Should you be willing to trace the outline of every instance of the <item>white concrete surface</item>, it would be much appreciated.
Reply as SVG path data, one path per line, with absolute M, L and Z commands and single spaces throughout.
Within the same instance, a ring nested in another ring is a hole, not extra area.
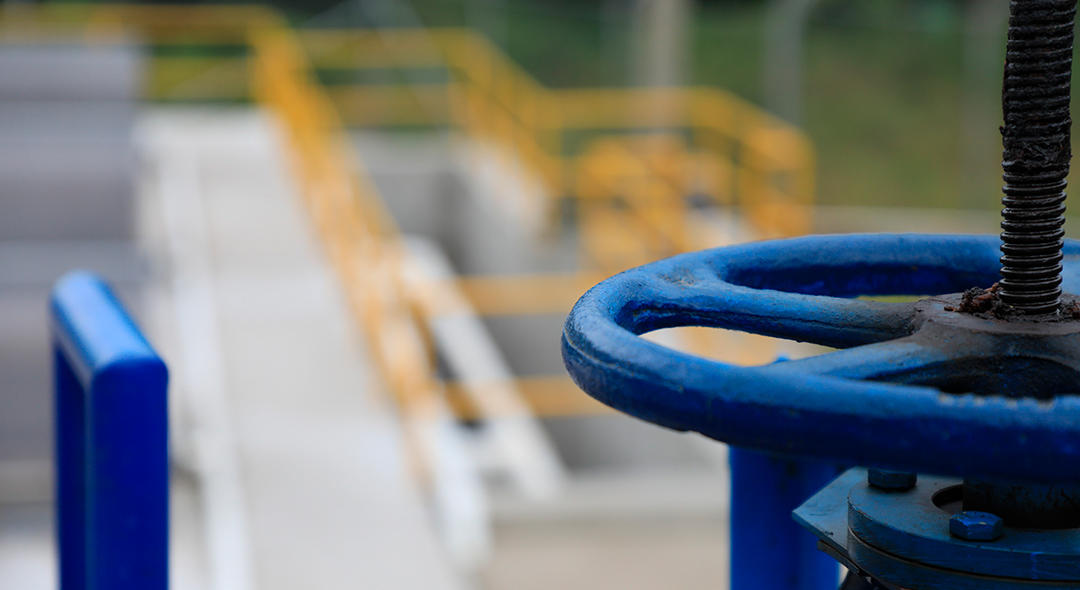
M 0 504 L 0 581 L 0 590 L 53 590 L 57 585 L 55 556 L 52 545 L 51 505 L 39 503 Z
M 157 288 L 160 347 L 177 380 L 173 398 L 178 425 L 200 426 L 198 420 L 216 420 L 212 428 L 232 430 L 241 501 L 232 508 L 244 511 L 252 587 L 260 589 L 333 588 L 437 589 L 462 587 L 439 547 L 418 491 L 408 475 L 398 428 L 373 368 L 368 363 L 355 327 L 291 181 L 285 156 L 272 122 L 254 110 L 157 109 L 145 114 L 139 132 L 154 177 L 179 156 L 188 160 L 187 199 L 198 199 L 205 230 L 208 285 L 216 325 L 214 337 L 223 355 L 219 367 L 227 415 L 207 419 L 192 402 L 207 400 L 190 396 L 191 380 L 176 324 L 177 289 Z M 159 195 L 149 194 L 143 218 L 157 227 L 148 230 L 148 240 L 158 246 L 163 282 L 178 261 L 169 259 L 167 211 Z M 214 499 L 201 489 L 199 500 L 203 513 Z M 200 431 L 195 427 L 187 432 L 196 447 Z M 198 460 L 193 462 L 196 481 L 203 477 Z M 213 547 L 210 531 L 203 530 L 204 539 Z M 229 444 L 210 447 L 229 453 Z M 211 586 L 218 572 L 207 571 Z M 243 559 L 244 552 L 232 552 L 233 558 Z

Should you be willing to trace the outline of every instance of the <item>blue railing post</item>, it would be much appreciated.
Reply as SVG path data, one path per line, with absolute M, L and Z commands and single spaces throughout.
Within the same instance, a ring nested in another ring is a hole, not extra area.
M 167 373 L 165 365 L 148 344 L 108 287 L 92 274 L 77 271 L 61 279 L 53 289 L 50 314 L 55 366 L 56 483 L 57 527 L 61 590 L 166 590 L 168 586 L 168 489 Z

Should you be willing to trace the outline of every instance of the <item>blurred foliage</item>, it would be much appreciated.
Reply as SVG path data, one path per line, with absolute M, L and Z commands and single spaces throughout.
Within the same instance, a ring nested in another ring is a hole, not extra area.
M 927 9 L 932 3 L 900 3 L 866 2 L 857 9 L 826 11 L 813 23 L 808 41 L 805 127 L 819 148 L 819 194 L 824 202 L 924 206 L 995 206 L 998 200 L 1000 143 L 984 151 L 982 146 L 966 146 L 985 153 L 988 166 L 978 168 L 989 174 L 978 190 L 988 197 L 962 195 L 961 171 L 962 47 L 961 23 L 955 12 Z M 995 117 L 984 122 L 991 132 L 982 137 L 996 139 L 992 131 L 1000 124 L 1000 113 L 990 106 L 986 111 Z M 990 94 L 985 100 L 999 103 L 1001 97 Z M 993 81 L 986 87 L 993 93 Z
M 823 0 L 811 17 L 806 41 L 803 125 L 818 149 L 818 199 L 822 204 L 855 205 L 995 207 L 1001 144 L 972 146 L 988 159 L 974 190 L 960 181 L 960 127 L 963 36 L 960 3 L 951 1 Z M 694 83 L 721 85 L 761 105 L 765 15 L 763 3 L 715 3 L 700 7 L 695 44 Z M 1000 124 L 997 117 L 984 123 L 992 130 Z M 1000 99 L 995 95 L 986 97 L 992 103 Z M 978 194 L 962 195 L 965 189 Z
M 966 108 L 963 87 L 963 0 L 821 0 L 811 17 L 806 44 L 805 67 L 806 76 L 803 125 L 819 150 L 818 196 L 822 204 L 993 208 L 1000 198 L 1000 144 L 995 131 L 1000 123 L 998 81 L 981 84 L 986 93 L 979 111 L 993 114 L 992 118 L 976 123 L 987 127 L 978 144 L 966 146 L 983 165 L 967 172 L 977 177 L 961 181 L 961 111 Z M 508 0 L 504 5 L 507 25 L 506 48 L 510 55 L 545 84 L 554 87 L 628 84 L 631 77 L 632 18 L 629 0 Z M 757 104 L 763 104 L 763 56 L 766 1 L 762 0 L 699 0 L 692 26 L 692 57 L 688 83 L 723 87 Z M 427 24 L 468 25 L 466 4 L 452 0 L 412 0 Z M 1003 59 L 1004 37 L 1002 33 L 998 60 Z

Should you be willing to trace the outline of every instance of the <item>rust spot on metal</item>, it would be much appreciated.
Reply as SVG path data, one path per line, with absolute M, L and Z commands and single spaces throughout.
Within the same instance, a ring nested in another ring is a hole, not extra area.
M 958 306 L 945 306 L 945 311 L 965 313 L 976 315 L 988 315 L 994 317 L 1002 317 L 1008 315 L 1013 311 L 1012 306 L 1002 301 L 1000 295 L 1000 283 L 996 283 L 988 289 L 974 287 L 964 292 Z

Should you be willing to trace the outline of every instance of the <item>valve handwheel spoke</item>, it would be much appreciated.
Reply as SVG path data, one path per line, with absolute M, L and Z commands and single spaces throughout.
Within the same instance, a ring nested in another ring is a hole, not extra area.
M 901 339 L 861 346 L 802 359 L 778 363 L 761 370 L 779 375 L 817 375 L 854 380 L 865 380 L 907 383 L 934 368 L 975 356 L 972 350 L 951 350 L 947 348 L 932 346 L 917 337 L 906 337 Z
M 658 280 L 647 272 L 625 277 L 639 295 L 631 306 L 621 311 L 630 318 L 629 329 L 642 334 L 662 327 L 697 326 L 736 330 L 744 332 L 841 348 L 896 339 L 909 334 L 908 324 L 914 311 L 912 303 L 890 303 L 778 291 L 764 292 L 760 289 L 724 281 L 714 268 L 676 268 L 674 273 L 660 275 Z

